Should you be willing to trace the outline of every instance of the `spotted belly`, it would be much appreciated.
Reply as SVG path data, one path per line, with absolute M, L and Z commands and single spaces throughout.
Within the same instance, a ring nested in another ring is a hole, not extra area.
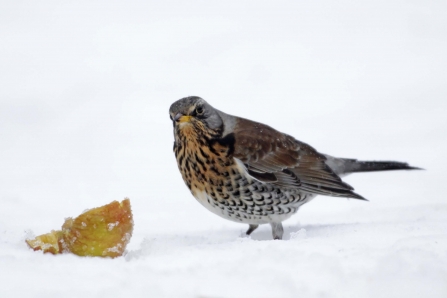
M 254 180 L 252 180 L 245 185 L 233 191 L 224 198 L 214 191 L 209 192 L 206 189 L 192 188 L 191 191 L 194 197 L 207 209 L 213 213 L 223 218 L 236 222 L 251 224 L 264 224 L 274 222 L 281 222 L 287 219 L 297 212 L 300 206 L 308 202 L 313 199 L 314 195 L 300 193 L 295 190 L 286 190 Z

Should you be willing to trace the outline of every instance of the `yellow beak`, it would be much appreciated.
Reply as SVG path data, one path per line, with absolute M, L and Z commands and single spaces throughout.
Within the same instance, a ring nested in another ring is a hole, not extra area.
M 192 117 L 193 116 L 181 116 L 178 121 L 179 123 L 190 122 Z

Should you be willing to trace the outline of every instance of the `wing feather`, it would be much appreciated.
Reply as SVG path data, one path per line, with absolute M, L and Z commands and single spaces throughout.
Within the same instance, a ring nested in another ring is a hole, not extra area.
M 303 191 L 311 193 L 331 196 L 355 198 L 364 200 L 364 198 L 353 192 L 353 188 L 349 185 L 343 182 L 340 177 L 329 168 L 326 163 L 326 157 L 322 154 L 318 153 L 314 148 L 274 129 L 266 125 L 238 117 L 234 130 L 235 143 L 234 146 L 234 157 L 238 159 L 244 163 L 248 170 L 249 174 L 258 180 L 275 184 L 284 187 L 293 188 L 297 188 Z

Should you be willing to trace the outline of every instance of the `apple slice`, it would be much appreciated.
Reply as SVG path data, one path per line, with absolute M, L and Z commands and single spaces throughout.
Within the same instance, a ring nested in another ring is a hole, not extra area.
M 26 240 L 27 244 L 33 249 L 56 254 L 64 252 L 70 252 L 80 256 L 118 257 L 124 253 L 126 246 L 129 242 L 132 235 L 133 227 L 133 219 L 129 199 L 127 198 L 120 203 L 116 201 L 101 207 L 91 209 L 74 218 L 67 218 L 64 223 L 61 231 L 53 231 L 47 234 L 41 235 L 32 240 Z
M 54 231 L 54 230 L 49 233 L 38 236 L 34 239 L 27 239 L 26 242 L 34 251 L 41 250 L 45 253 L 48 253 L 57 254 L 62 252 L 62 243 L 58 240 L 63 238 L 63 234 L 62 236 L 62 231 Z

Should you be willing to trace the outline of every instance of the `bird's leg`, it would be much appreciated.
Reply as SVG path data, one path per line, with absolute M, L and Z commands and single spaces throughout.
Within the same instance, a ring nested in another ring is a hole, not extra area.
M 246 232 L 246 235 L 249 235 L 255 230 L 259 227 L 259 225 L 253 224 L 249 224 L 249 228 Z
M 284 233 L 283 227 L 281 222 L 277 223 L 275 222 L 271 222 L 270 224 L 272 228 L 272 233 L 274 241 L 275 240 L 281 240 L 283 236 L 283 231 Z

